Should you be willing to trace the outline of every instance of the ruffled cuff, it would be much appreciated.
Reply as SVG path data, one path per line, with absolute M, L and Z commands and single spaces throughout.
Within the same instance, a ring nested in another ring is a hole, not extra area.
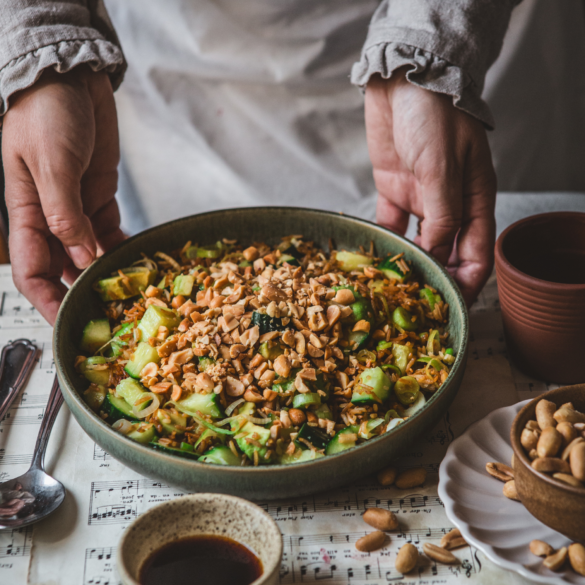
M 39 78 L 43 70 L 52 67 L 59 73 L 64 73 L 81 64 L 87 64 L 95 71 L 104 71 L 108 73 L 114 90 L 120 85 L 126 68 L 126 64 L 121 49 L 111 42 L 101 39 L 70 39 L 38 48 L 12 60 L 0 69 L 0 116 L 4 115 L 8 109 L 10 96 L 19 91 L 33 85 Z
M 364 47 L 360 61 L 354 64 L 351 74 L 351 83 L 364 89 L 372 75 L 379 74 L 385 79 L 389 79 L 394 71 L 404 66 L 409 67 L 405 76 L 409 82 L 428 90 L 452 96 L 454 105 L 478 119 L 489 129 L 493 129 L 495 125 L 493 117 L 487 105 L 481 98 L 481 90 L 474 82 L 470 75 L 460 68 L 430 52 L 402 42 L 382 42 Z

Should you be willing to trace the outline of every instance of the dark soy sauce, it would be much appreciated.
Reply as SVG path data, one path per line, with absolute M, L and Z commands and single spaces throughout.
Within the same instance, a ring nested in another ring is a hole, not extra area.
M 249 585 L 263 574 L 262 562 L 253 552 L 243 545 L 229 538 L 211 535 L 201 535 L 172 542 L 157 550 L 148 558 L 141 569 L 139 581 L 141 585 Z

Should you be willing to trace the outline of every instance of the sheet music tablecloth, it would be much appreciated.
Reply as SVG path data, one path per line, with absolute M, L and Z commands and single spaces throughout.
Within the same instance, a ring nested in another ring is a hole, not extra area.
M 429 475 L 424 487 L 403 491 L 394 487 L 381 488 L 371 476 L 335 491 L 310 497 L 261 504 L 277 522 L 285 539 L 281 573 L 281 584 L 324 582 L 339 585 L 381 585 L 385 583 L 452 584 L 529 583 L 522 578 L 497 567 L 471 546 L 455 552 L 462 561 L 458 567 L 423 561 L 415 574 L 404 577 L 393 568 L 398 549 L 406 542 L 412 542 L 420 548 L 425 541 L 436 543 L 451 527 L 437 494 L 438 466 L 450 442 L 475 421 L 495 409 L 531 397 L 547 389 L 547 385 L 528 379 L 512 369 L 506 358 L 495 279 L 491 278 L 471 312 L 470 354 L 464 381 L 453 406 L 435 428 L 425 433 L 398 462 L 399 468 L 425 466 Z M 123 531 L 133 519 L 152 506 L 183 494 L 178 490 L 138 475 L 109 456 L 87 437 L 64 406 L 52 434 L 46 461 L 47 471 L 64 483 L 68 495 L 62 507 L 49 519 L 26 529 L 0 532 L 0 585 L 119 585 L 115 569 L 115 548 Z M 52 330 L 14 287 L 9 266 L 0 266 L 0 346 L 21 336 L 36 341 L 43 354 L 24 391 L 0 425 L 0 482 L 22 474 L 28 467 L 54 374 L 51 345 Z M 391 534 L 390 543 L 381 551 L 360 554 L 353 546 L 356 540 L 371 530 L 360 518 L 364 510 L 370 506 L 387 507 L 399 515 L 401 531 Z

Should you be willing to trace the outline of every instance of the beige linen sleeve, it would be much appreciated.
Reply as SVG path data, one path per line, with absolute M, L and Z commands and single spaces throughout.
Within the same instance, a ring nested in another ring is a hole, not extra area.
M 81 64 L 87 64 L 95 71 L 105 71 L 109 74 L 114 90 L 120 85 L 126 66 L 121 47 L 102 0 L 1 0 L 0 5 L 0 116 L 6 113 L 11 95 L 34 84 L 44 69 L 51 67 L 60 72 L 66 72 Z
M 479 119 L 491 130 L 494 126 L 494 120 L 488 106 L 481 98 L 486 73 L 499 54 L 512 10 L 522 0 L 384 0 L 373 16 L 359 62 L 352 67 L 351 82 L 363 89 L 372 75 L 378 74 L 387 80 L 397 68 L 407 66 L 407 79 L 412 83 L 429 90 L 453 96 L 454 105 Z

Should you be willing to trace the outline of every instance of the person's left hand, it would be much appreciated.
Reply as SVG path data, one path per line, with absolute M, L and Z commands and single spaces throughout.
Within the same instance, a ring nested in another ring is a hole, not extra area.
M 479 121 L 454 106 L 451 97 L 422 89 L 407 81 L 403 70 L 394 71 L 391 79 L 372 78 L 367 85 L 365 107 L 368 146 L 378 193 L 377 219 L 379 223 L 402 235 L 406 232 L 410 213 L 420 220 L 420 235 L 415 241 L 445 265 L 455 278 L 468 305 L 474 302 L 492 271 L 494 249 L 496 180 L 485 130 Z

